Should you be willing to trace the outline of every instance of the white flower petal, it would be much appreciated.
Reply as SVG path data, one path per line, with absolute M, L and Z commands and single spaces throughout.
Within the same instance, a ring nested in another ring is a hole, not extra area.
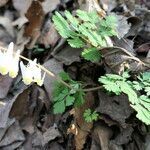
M 42 79 L 38 80 L 36 83 L 40 86 L 42 86 L 45 78 L 46 73 L 44 72 Z
M 23 82 L 27 85 L 31 84 L 33 81 L 33 77 L 32 72 L 27 65 L 27 68 L 23 63 L 21 60 L 20 65 L 22 74 Z
M 13 56 L 14 43 L 12 41 L 8 46 L 7 52 L 5 53 L 12 55 Z
M 15 56 L 13 58 L 11 64 L 10 62 L 9 71 L 9 75 L 10 77 L 15 78 L 18 74 L 19 68 L 18 63 L 19 65 L 19 58 L 20 50 L 18 50 L 15 54 Z

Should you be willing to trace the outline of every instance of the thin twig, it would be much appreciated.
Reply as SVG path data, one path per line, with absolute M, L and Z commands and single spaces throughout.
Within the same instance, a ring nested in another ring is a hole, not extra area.
M 51 77 L 55 78 L 56 80 L 60 82 L 66 86 L 70 89 L 73 89 L 69 84 L 64 81 L 59 77 L 57 76 L 52 72 L 47 69 L 43 66 L 39 64 L 36 64 L 37 66 L 38 67 L 45 72 Z M 97 90 L 103 88 L 101 87 L 92 87 L 94 88 L 83 89 L 84 92 L 92 91 Z M 31 60 L 21 55 L 19 55 L 20 58 L 29 62 L 30 60 L 31 62 Z M 5 51 L 8 49 L 1 47 L 0 48 L 1 49 Z

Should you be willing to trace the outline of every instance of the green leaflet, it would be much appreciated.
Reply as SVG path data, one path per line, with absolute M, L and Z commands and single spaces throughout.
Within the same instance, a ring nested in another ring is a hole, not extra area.
M 83 89 L 80 89 L 80 91 L 77 91 L 74 95 L 76 100 L 75 101 L 75 107 L 78 107 L 82 105 L 82 103 L 83 105 L 85 101 L 84 98 L 85 93 L 81 90 Z
M 65 111 L 66 105 L 65 107 L 65 102 L 62 100 L 63 101 L 59 101 L 55 103 L 53 107 L 54 113 L 54 114 L 63 113 Z
M 66 98 L 66 106 L 70 106 L 74 104 L 75 98 L 75 97 L 68 95 Z
M 86 122 L 90 122 L 95 121 L 98 119 L 99 115 L 96 111 L 91 112 L 93 111 L 90 109 L 86 109 L 83 115 L 84 118 Z
M 55 26 L 61 36 L 65 38 L 68 38 L 70 35 L 69 31 L 70 29 L 68 22 L 61 16 L 61 13 L 60 15 L 57 11 L 54 16 L 53 14 L 52 20 L 55 22 Z
M 57 81 L 55 82 L 52 96 L 53 100 L 53 109 L 55 114 L 62 113 L 65 111 L 68 106 L 73 106 L 71 105 L 79 106 L 84 103 L 84 92 L 81 90 L 79 89 L 81 88 L 79 83 L 78 82 L 71 79 L 67 73 L 63 72 L 61 72 L 59 76 L 60 76 L 62 80 L 68 83 L 72 88 L 73 89 L 69 89 L 69 88 L 65 86 L 61 83 Z
M 72 27 L 76 30 L 78 30 L 79 20 L 72 15 L 69 11 L 65 11 L 65 15 L 69 22 L 70 22 Z
M 149 84 L 149 73 L 146 73 L 145 71 L 144 75 L 142 74 L 137 78 L 140 79 L 136 81 L 132 81 L 132 82 L 128 80 L 129 76 L 130 75 L 126 72 L 124 72 L 121 77 L 120 75 L 106 74 L 106 75 L 99 78 L 99 83 L 100 81 L 103 85 L 103 86 L 107 91 L 115 93 L 117 95 L 124 93 L 127 95 L 133 109 L 134 108 L 137 112 L 137 118 L 138 118 L 145 123 L 145 124 L 150 125 L 150 104 L 149 91 L 150 86 L 148 86 Z M 145 95 L 139 95 L 139 91 L 144 91 L 146 92 Z
M 131 105 L 131 107 L 135 109 L 137 112 L 137 113 L 136 117 L 146 124 L 149 125 L 150 125 L 150 111 L 149 111 L 143 107 L 142 106 L 142 105 L 137 104 L 135 105 Z
M 68 43 L 71 47 L 78 48 L 83 48 L 85 49 L 82 55 L 85 59 L 95 62 L 99 61 L 101 57 L 99 52 L 98 54 L 98 50 L 93 49 L 96 48 L 100 48 L 108 46 L 112 46 L 112 43 L 110 38 L 108 37 L 117 35 L 116 30 L 117 23 L 115 17 L 116 16 L 108 16 L 102 20 L 96 12 L 88 12 L 80 10 L 77 10 L 75 16 L 72 15 L 69 11 L 65 11 L 64 16 L 64 17 L 59 13 L 57 11 L 53 17 L 54 24 L 57 30 L 60 34 L 63 37 L 67 39 Z M 88 49 L 88 54 L 87 52 Z
M 82 51 L 82 56 L 87 60 L 91 61 L 92 62 L 98 62 L 100 60 L 101 56 L 100 51 L 99 52 L 96 48 L 92 47 L 93 48 L 84 49 L 83 53 Z
M 77 48 L 81 48 L 85 46 L 85 43 L 82 41 L 83 40 L 77 37 L 73 39 L 69 39 L 67 40 L 71 47 Z

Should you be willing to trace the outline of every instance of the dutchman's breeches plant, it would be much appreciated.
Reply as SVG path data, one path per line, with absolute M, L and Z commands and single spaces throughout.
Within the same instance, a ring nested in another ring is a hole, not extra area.
M 37 63 L 37 59 L 32 60 L 28 60 L 28 65 L 27 63 L 26 67 L 22 61 L 19 61 L 21 56 L 20 55 L 20 50 L 19 50 L 16 52 L 14 52 L 14 43 L 11 42 L 8 47 L 8 49 L 0 51 L 0 73 L 3 75 L 10 74 L 8 75 L 12 78 L 14 78 L 18 75 L 19 67 L 19 63 L 21 69 L 22 77 L 24 84 L 28 85 L 32 83 L 33 82 L 37 83 L 40 86 L 42 86 L 45 77 L 45 73 L 43 74 L 43 78 L 41 74 L 41 69 L 38 65 Z
M 79 82 L 72 80 L 67 73 L 63 72 L 58 76 L 57 76 L 45 68 L 41 65 L 37 63 L 37 59 L 31 60 L 21 55 L 19 50 L 15 52 L 13 51 L 14 44 L 10 43 L 7 49 L 1 47 L 0 56 L 0 72 L 3 76 L 9 74 L 10 78 L 15 78 L 18 74 L 20 67 L 22 76 L 22 80 L 26 85 L 30 85 L 31 83 L 35 83 L 40 86 L 44 85 L 43 84 L 44 80 L 46 74 L 56 79 L 54 86 L 52 97 L 54 102 L 53 106 L 55 114 L 64 112 L 69 105 L 74 107 L 81 106 L 85 101 L 84 100 L 85 92 L 97 90 L 104 89 L 111 94 L 119 95 L 122 94 L 127 94 L 130 105 L 137 113 L 136 117 L 146 124 L 150 126 L 150 72 L 140 73 L 135 81 L 130 81 L 130 75 L 128 71 L 124 71 L 121 75 L 111 74 L 106 74 L 105 76 L 101 76 L 98 81 L 101 85 L 97 87 L 93 87 L 88 89 L 84 89 L 85 86 Z M 101 48 L 108 47 L 114 48 L 113 44 L 110 37 L 114 36 L 118 36 L 117 28 L 117 21 L 115 16 L 110 15 L 103 18 L 99 18 L 98 14 L 94 12 L 90 13 L 84 11 L 78 10 L 75 17 L 69 12 L 65 10 L 65 18 L 60 13 L 56 12 L 52 19 L 56 28 L 61 36 L 66 39 L 71 47 L 78 48 L 83 48 L 81 56 L 88 61 L 95 62 L 99 62 L 103 56 L 102 57 L 100 52 Z M 94 121 L 99 118 L 97 112 L 93 110 L 87 109 L 84 114 L 84 119 L 88 122 Z M 127 54 L 128 58 L 138 62 L 150 68 L 150 65 L 146 64 L 131 54 L 126 50 L 119 47 L 119 49 L 124 51 Z M 24 65 L 23 61 L 20 61 L 20 59 L 28 61 L 27 65 Z

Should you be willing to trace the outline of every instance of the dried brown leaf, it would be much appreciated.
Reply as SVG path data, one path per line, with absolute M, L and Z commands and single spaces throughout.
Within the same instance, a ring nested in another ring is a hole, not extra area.
M 101 150 L 109 150 L 109 142 L 111 137 L 113 133 L 111 129 L 105 125 L 100 124 L 98 125 L 94 128 L 93 137 L 94 140 L 97 141 L 97 144 L 98 142 L 101 148 Z
M 41 31 L 40 31 L 44 20 L 45 14 L 42 7 L 41 3 L 38 1 L 33 1 L 31 5 L 27 11 L 27 13 L 25 15 L 29 22 L 26 26 L 25 29 L 24 36 L 32 38 L 30 40 L 30 42 L 28 46 L 29 49 L 34 48 L 32 47 L 36 44 L 35 43 L 39 37 L 41 33 Z
M 61 72 L 63 71 L 63 67 L 62 64 L 55 59 L 54 58 L 49 60 L 45 63 L 44 62 L 44 67 L 51 71 L 52 72 L 56 74 L 54 75 L 57 75 Z M 52 93 L 54 86 L 53 86 L 55 79 L 54 78 L 47 75 L 46 76 L 44 82 L 44 86 L 46 90 L 46 92 L 47 92 L 50 99 L 50 101 L 52 97 Z
M 10 96 L 4 99 L 3 98 L 3 103 L 4 101 L 5 105 L 0 105 L 0 120 L 1 118 L 0 124 L 0 128 L 4 128 L 6 125 L 10 111 L 13 105 L 13 104 L 18 96 L 24 91 L 27 87 L 23 85 L 18 91 L 17 90 L 15 96 Z
M 8 32 L 10 36 L 14 37 L 15 36 L 14 31 L 14 29 L 12 25 L 12 21 L 8 18 L 3 16 L 0 16 L 0 25 L 4 27 L 4 29 Z
M 74 62 L 79 62 L 80 61 L 80 57 L 81 51 L 82 49 L 73 48 L 69 46 L 65 46 L 62 50 L 61 48 L 61 51 L 57 52 L 59 53 L 53 54 L 54 58 L 55 58 L 61 62 L 66 65 L 69 65 L 73 63 Z
M 101 52 L 104 58 L 104 62 L 107 67 L 110 67 L 108 68 L 112 70 L 110 71 L 118 74 L 120 74 L 126 69 L 127 69 L 134 72 L 137 72 L 146 70 L 149 67 L 144 65 L 147 65 L 143 63 L 140 59 L 136 57 L 131 53 L 125 49 L 118 47 L 113 47 L 111 48 L 105 48 L 101 50 Z
M 89 123 L 85 121 L 83 117 L 83 113 L 84 113 L 86 109 L 91 108 L 92 110 L 94 103 L 94 97 L 92 93 L 93 92 L 88 92 L 85 96 L 85 102 L 82 106 L 75 108 L 74 116 L 76 124 L 77 124 L 76 129 L 77 131 L 75 135 L 75 144 L 76 150 L 82 150 L 86 141 L 87 135 L 88 135 L 90 131 L 93 126 L 93 123 L 91 122 Z
M 9 0 L 1 0 L 0 3 L 0 7 L 4 6 Z
M 56 125 L 53 126 L 46 130 L 48 131 L 44 132 L 43 137 L 43 141 L 42 142 L 43 146 L 49 142 L 50 141 L 54 140 L 56 138 L 61 136 L 61 135 Z
M 0 142 L 0 148 L 3 149 L 7 149 L 5 150 L 10 149 L 15 149 L 17 148 L 24 142 L 25 138 L 23 133 L 19 125 L 18 121 L 15 121 L 7 130 L 5 134 Z
M 18 96 L 13 104 L 12 109 L 11 107 L 10 115 L 11 117 L 15 117 L 17 120 L 21 120 L 24 116 L 25 115 L 28 113 L 28 107 L 29 99 L 30 89 L 27 89 L 25 90 Z
M 12 23 L 13 26 L 18 26 L 19 29 L 26 23 L 28 22 L 28 19 L 23 15 L 21 16 L 16 20 L 13 22 Z
M 120 123 L 121 126 L 126 126 L 126 119 L 131 115 L 133 111 L 130 106 L 128 100 L 127 96 L 123 95 L 117 96 L 110 96 L 107 94 L 101 91 L 98 92 L 99 100 L 99 106 L 95 109 L 99 112 L 103 114 L 106 114 L 107 115 L 115 121 Z
M 42 30 L 42 32 L 39 39 L 39 43 L 44 45 L 45 47 L 49 47 L 51 44 L 52 48 L 57 42 L 60 37 L 54 26 L 50 21 L 49 19 L 46 23 L 45 21 L 45 24 Z
M 6 97 L 11 86 L 12 85 L 13 79 L 11 78 L 7 75 L 4 76 L 0 75 L 0 98 L 5 98 Z

